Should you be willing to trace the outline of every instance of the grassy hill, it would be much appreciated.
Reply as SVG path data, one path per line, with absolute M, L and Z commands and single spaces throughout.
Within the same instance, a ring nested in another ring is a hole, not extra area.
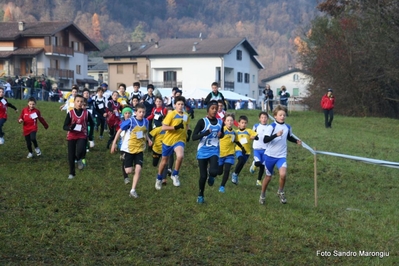
M 50 126 L 47 131 L 39 124 L 38 140 L 43 156 L 26 159 L 27 152 L 22 134 L 22 126 L 16 122 L 18 115 L 11 109 L 5 127 L 5 144 L 0 146 L 0 264 L 5 265 L 251 265 L 392 265 L 398 262 L 399 230 L 397 225 L 399 192 L 397 178 L 399 169 L 387 168 L 324 155 L 318 155 L 319 206 L 314 208 L 313 183 L 313 155 L 302 147 L 289 143 L 286 193 L 288 204 L 282 205 L 275 194 L 278 184 L 276 175 L 272 179 L 264 206 L 258 203 L 260 189 L 255 186 L 257 174 L 249 174 L 249 162 L 244 168 L 237 186 L 228 181 L 225 195 L 218 192 L 221 177 L 217 178 L 214 187 L 207 186 L 205 191 L 206 205 L 196 204 L 199 173 L 195 159 L 197 143 L 189 142 L 181 171 L 181 187 L 175 188 L 171 181 L 159 191 L 154 189 L 156 169 L 151 166 L 151 153 L 145 153 L 144 168 L 137 189 L 138 199 L 128 198 L 130 185 L 124 185 L 118 155 L 112 155 L 105 148 L 107 142 L 96 139 L 96 145 L 87 155 L 88 167 L 78 172 L 74 180 L 68 180 L 66 132 L 61 129 L 66 112 L 59 112 L 57 103 L 39 102 L 38 106 Z M 321 150 L 399 162 L 399 146 L 397 140 L 398 124 L 395 119 L 335 117 L 332 129 L 324 129 L 323 114 L 312 112 L 292 112 L 287 120 L 295 134 L 311 147 Z M 358 251 L 390 252 L 383 258 L 359 255 Z M 258 111 L 239 111 L 249 116 L 251 127 L 257 121 Z M 191 123 L 193 128 L 198 118 L 203 117 L 206 111 L 196 111 L 196 118 Z M 22 109 L 27 102 L 13 100 L 13 104 Z M 354 251 L 358 256 L 343 256 L 341 252 Z

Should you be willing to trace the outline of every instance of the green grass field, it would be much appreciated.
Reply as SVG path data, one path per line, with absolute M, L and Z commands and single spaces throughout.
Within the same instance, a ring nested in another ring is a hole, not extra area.
M 173 187 L 171 180 L 158 192 L 154 187 L 157 168 L 151 166 L 151 153 L 146 153 L 142 176 L 137 188 L 138 199 L 129 198 L 130 185 L 123 184 L 119 154 L 111 154 L 105 149 L 106 140 L 101 141 L 96 138 L 96 145 L 87 155 L 88 167 L 78 172 L 74 180 L 68 180 L 66 131 L 61 130 L 66 112 L 59 112 L 57 103 L 39 102 L 38 106 L 50 126 L 47 131 L 39 124 L 38 140 L 43 156 L 28 159 L 21 126 L 17 122 L 18 115 L 9 108 L 9 118 L 4 127 L 6 144 L 0 146 L 0 265 L 333 265 L 388 265 L 399 264 L 399 211 L 397 205 L 399 200 L 398 169 L 384 167 L 318 154 L 318 206 L 314 207 L 313 154 L 301 147 L 289 142 L 286 193 L 288 204 L 282 205 L 275 194 L 278 187 L 278 178 L 274 176 L 269 187 L 265 206 L 258 203 L 260 189 L 255 186 L 257 174 L 249 174 L 249 162 L 240 174 L 240 184 L 236 186 L 228 181 L 225 195 L 218 192 L 221 177 L 217 178 L 214 187 L 207 186 L 205 192 L 206 203 L 200 206 L 196 203 L 199 173 L 195 156 L 198 142 L 189 142 L 180 174 L 181 184 L 180 188 Z M 295 134 L 311 147 L 319 150 L 399 162 L 399 124 L 397 120 L 378 118 L 353 118 L 336 116 L 331 129 L 325 129 L 323 114 L 312 112 L 293 112 L 287 119 Z M 237 115 L 248 114 L 250 127 L 257 122 L 258 111 L 240 111 Z M 389 252 L 389 257 L 361 256 L 359 251 Z M 198 118 L 205 116 L 205 110 L 196 111 L 196 118 L 190 123 L 194 127 Z M 26 101 L 10 101 L 21 110 Z M 355 257 L 333 252 L 355 252 Z

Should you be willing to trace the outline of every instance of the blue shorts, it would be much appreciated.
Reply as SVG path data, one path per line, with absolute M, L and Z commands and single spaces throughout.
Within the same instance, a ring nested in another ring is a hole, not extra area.
M 287 165 L 286 158 L 276 158 L 265 155 L 265 159 L 264 166 L 265 164 L 266 174 L 267 176 L 271 176 L 273 173 L 274 165 L 275 167 L 276 165 L 279 170 L 282 166 L 283 167 L 287 168 Z
M 175 149 L 175 148 L 180 146 L 184 148 L 185 148 L 185 143 L 181 141 L 174 144 L 175 145 L 170 146 L 163 144 L 162 145 L 162 156 L 168 156 L 172 155 Z
M 235 151 L 236 158 L 238 159 L 240 157 L 244 157 L 244 161 L 245 159 L 244 163 L 248 161 L 246 160 L 248 160 L 250 155 L 249 154 L 245 154 L 245 155 L 241 152 L 243 151 Z
M 263 149 L 254 149 L 254 161 L 257 162 L 262 162 L 260 163 L 264 164 L 266 156 L 265 154 L 265 150 Z
M 225 163 L 233 165 L 235 160 L 235 159 L 234 155 L 227 155 L 229 156 L 221 157 L 220 157 L 218 161 L 219 165 L 220 166 L 225 164 Z

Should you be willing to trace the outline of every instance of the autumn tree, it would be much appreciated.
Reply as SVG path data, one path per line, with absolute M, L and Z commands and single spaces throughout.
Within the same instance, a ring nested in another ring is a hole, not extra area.
M 388 0 L 376 2 L 372 0 L 347 2 L 330 0 L 322 3 L 320 9 L 329 15 L 319 17 L 312 21 L 311 31 L 296 39 L 295 44 L 297 46 L 299 62 L 309 71 L 313 78 L 313 84 L 309 87 L 310 97 L 305 101 L 312 109 L 320 109 L 319 105 L 321 97 L 329 87 L 333 88 L 337 98 L 335 110 L 340 114 L 359 116 L 378 116 L 399 117 L 399 67 L 397 63 L 399 55 L 399 38 L 397 33 L 399 28 L 399 9 L 396 1 Z
M 99 42 L 102 40 L 103 40 L 103 38 L 101 34 L 101 27 L 99 18 L 97 14 L 98 13 L 94 13 L 92 19 L 92 35 L 91 35 L 94 41 Z
M 11 12 L 10 7 L 7 7 L 4 13 L 3 21 L 5 22 L 12 21 L 13 21 L 13 17 Z

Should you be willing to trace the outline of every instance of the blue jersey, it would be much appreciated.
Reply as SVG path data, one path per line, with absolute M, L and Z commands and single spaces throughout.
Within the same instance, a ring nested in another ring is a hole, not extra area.
M 197 159 L 205 159 L 210 158 L 210 157 L 215 155 L 219 157 L 220 149 L 218 134 L 218 132 L 221 132 L 222 128 L 222 120 L 218 119 L 217 124 L 213 125 L 211 123 L 208 118 L 203 118 L 205 125 L 204 129 L 200 132 L 203 133 L 206 131 L 211 130 L 210 134 L 201 138 L 198 146 L 197 153 Z

